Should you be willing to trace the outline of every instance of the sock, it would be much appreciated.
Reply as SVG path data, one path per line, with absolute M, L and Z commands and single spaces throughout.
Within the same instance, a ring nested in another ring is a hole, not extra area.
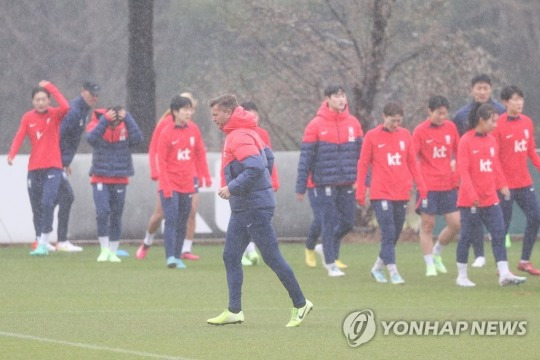
M 116 254 L 117 251 L 119 246 L 119 241 L 110 241 L 109 244 L 109 249 L 110 249 L 112 253 Z
M 433 255 L 438 256 L 440 256 L 441 255 L 443 250 L 444 250 L 445 245 L 442 244 L 438 241 L 437 241 L 434 246 L 433 249 Z
M 378 257 L 375 262 L 372 269 L 375 270 L 379 270 L 383 269 L 384 265 L 384 264 L 383 260 L 379 257 Z
M 433 255 L 429 254 L 428 255 L 424 255 L 424 259 L 427 266 L 433 266 L 434 264 L 433 259 Z
M 245 253 L 251 253 L 256 251 L 255 243 L 254 242 L 250 242 L 246 248 Z
M 41 245 L 46 245 L 48 244 L 48 240 L 50 233 L 42 233 L 38 240 L 38 244 Z
M 521 259 L 520 262 L 520 263 L 524 264 L 522 263 L 528 263 L 529 261 L 530 260 L 525 260 Z
M 458 273 L 458 277 L 463 278 L 468 278 L 467 271 L 467 266 L 469 266 L 465 263 L 466 264 L 461 263 L 457 263 Z
M 152 234 L 147 231 L 144 239 L 143 242 L 145 245 L 150 246 L 153 244 L 153 241 L 155 234 L 156 233 Z
M 387 268 L 391 277 L 395 275 L 399 275 L 396 264 L 389 264 L 388 263 Z
M 500 261 L 498 262 L 497 263 L 497 268 L 499 272 L 499 277 L 501 278 L 509 274 L 510 272 L 507 261 Z
M 104 236 L 102 237 L 98 237 L 98 238 L 100 245 L 101 249 L 109 248 L 109 238 L 108 236 Z
M 183 245 L 182 249 L 182 253 L 190 253 L 192 250 L 192 245 L 193 241 L 188 239 L 185 239 Z

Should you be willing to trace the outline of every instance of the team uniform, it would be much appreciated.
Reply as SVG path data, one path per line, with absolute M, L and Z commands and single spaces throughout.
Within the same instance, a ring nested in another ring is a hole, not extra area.
M 404 282 L 397 271 L 395 255 L 395 246 L 402 230 L 405 219 L 407 203 L 409 199 L 414 180 L 422 199 L 426 198 L 427 191 L 421 174 L 419 170 L 414 147 L 410 133 L 407 129 L 399 127 L 392 132 L 380 125 L 366 133 L 361 154 L 358 163 L 358 171 L 356 197 L 360 204 L 364 204 L 366 193 L 366 179 L 369 167 L 371 166 L 370 200 L 382 233 L 381 248 L 378 258 L 372 270 L 372 274 L 378 282 L 387 282 L 382 271 L 383 265 L 387 266 L 390 272 L 392 283 L 399 284 Z
M 23 115 L 20 126 L 14 138 L 8 155 L 9 159 L 14 159 L 26 136 L 30 139 L 31 149 L 28 167 L 27 185 L 33 214 L 33 223 L 39 245 L 39 251 L 33 251 L 31 255 L 48 255 L 47 238 L 52 229 L 55 202 L 62 177 L 62 163 L 59 142 L 60 124 L 69 109 L 69 103 L 53 83 L 48 83 L 45 87 L 58 103 L 58 107 L 50 107 L 43 113 L 39 113 L 35 109 L 27 112 Z
M 458 205 L 461 217 L 461 231 L 457 249 L 458 277 L 456 281 L 459 286 L 475 286 L 468 279 L 466 270 L 468 259 L 469 248 L 480 228 L 484 225 L 491 235 L 492 248 L 499 272 L 499 284 L 504 285 L 518 283 L 513 281 L 507 282 L 508 275 L 514 276 L 509 272 L 504 243 L 505 232 L 503 215 L 496 190 L 508 186 L 499 161 L 499 152 L 497 143 L 493 135 L 477 133 L 474 129 L 464 134 L 460 141 L 458 149 L 457 168 L 460 179 L 460 186 L 458 194 Z
M 504 218 L 505 233 L 508 233 L 512 214 L 512 207 L 515 200 L 524 213 L 527 219 L 523 242 L 521 262 L 528 262 L 530 258 L 540 224 L 540 211 L 532 179 L 528 170 L 527 160 L 530 159 L 532 164 L 540 171 L 540 158 L 536 152 L 533 122 L 527 115 L 520 114 L 514 118 L 505 113 L 499 117 L 497 128 L 493 131 L 493 135 L 497 141 L 502 170 L 506 179 L 511 195 L 508 200 L 499 195 Z
M 352 186 L 356 180 L 358 160 L 362 143 L 363 132 L 359 121 L 349 113 L 348 107 L 342 112 L 334 112 L 328 107 L 327 102 L 323 101 L 315 117 L 307 126 L 304 133 L 297 173 L 296 194 L 305 194 L 310 175 L 316 191 L 320 198 L 317 204 L 322 218 L 322 237 L 324 262 L 330 276 L 344 276 L 343 272 L 336 267 L 339 262 L 341 239 L 353 228 L 355 213 L 354 191 Z
M 70 102 L 70 109 L 62 122 L 60 129 L 60 148 L 63 168 L 70 167 L 80 142 L 83 133 L 85 129 L 90 112 L 90 107 L 84 100 L 82 96 L 79 96 Z M 61 244 L 66 243 L 67 239 L 68 226 L 71 207 L 74 201 L 74 196 L 72 188 L 67 178 L 67 174 L 63 172 L 62 180 L 60 186 L 57 197 L 58 211 L 58 227 L 57 231 L 58 237 L 58 247 L 60 251 L 63 248 Z M 72 247 L 79 251 L 83 248 Z
M 93 148 L 92 165 L 90 172 L 94 200 L 96 208 L 97 232 L 102 251 L 97 262 L 111 261 L 116 263 L 121 261 L 116 255 L 121 234 L 121 221 L 129 177 L 134 175 L 134 171 L 131 152 L 130 148 L 141 143 L 143 138 L 141 131 L 130 113 L 126 112 L 126 118 L 115 127 L 110 126 L 111 122 L 107 117 L 105 110 L 95 111 L 92 120 L 87 126 L 86 139 Z
M 160 197 L 165 219 L 164 241 L 167 266 L 171 268 L 185 268 L 184 264 L 180 259 L 181 252 L 186 230 L 186 226 L 192 203 L 192 195 L 195 191 L 194 179 L 197 169 L 205 168 L 207 172 L 206 153 L 198 127 L 191 121 L 182 126 L 176 125 L 172 119 L 172 115 L 168 115 L 162 122 L 166 123 L 159 136 L 157 148 L 157 162 L 159 170 L 157 174 L 158 179 Z

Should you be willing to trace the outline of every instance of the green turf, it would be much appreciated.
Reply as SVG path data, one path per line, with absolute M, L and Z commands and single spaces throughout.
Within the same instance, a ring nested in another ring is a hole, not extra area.
M 227 306 L 227 291 L 224 268 L 221 258 L 222 246 L 195 246 L 201 261 L 188 263 L 188 270 L 166 269 L 162 247 L 152 248 L 145 261 L 125 257 L 121 264 L 97 263 L 98 247 L 86 246 L 82 254 L 53 254 L 45 258 L 28 257 L 28 247 L 0 247 L 0 359 L 7 359 L 268 359 L 428 359 L 486 358 L 525 359 L 538 358 L 540 335 L 540 278 L 529 277 L 527 283 L 520 287 L 499 288 L 490 247 L 486 244 L 487 264 L 485 268 L 469 270 L 471 280 L 477 283 L 477 288 L 465 289 L 455 286 L 455 245 L 449 246 L 443 255 L 450 273 L 427 279 L 418 244 L 402 243 L 397 247 L 398 265 L 406 285 L 376 284 L 369 276 L 369 271 L 378 251 L 378 244 L 343 244 L 341 258 L 349 267 L 345 278 L 328 278 L 323 268 L 309 269 L 303 263 L 304 250 L 301 244 L 282 245 L 282 251 L 292 266 L 306 295 L 316 307 L 301 327 L 290 329 L 284 327 L 290 316 L 290 304 L 287 294 L 269 268 L 264 265 L 245 269 L 243 299 L 243 308 L 246 319 L 242 325 L 216 327 L 205 324 L 206 319 L 218 315 Z M 380 325 L 374 340 L 357 348 L 349 348 L 342 332 L 342 321 L 351 311 L 372 308 L 378 320 L 528 320 L 527 335 L 519 337 L 487 336 L 384 336 Z M 511 268 L 515 268 L 522 243 L 515 243 L 509 251 Z M 132 255 L 136 247 L 124 246 Z

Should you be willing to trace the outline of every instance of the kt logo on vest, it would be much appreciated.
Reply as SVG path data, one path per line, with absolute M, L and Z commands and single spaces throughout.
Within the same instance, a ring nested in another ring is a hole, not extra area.
M 357 347 L 370 341 L 374 337 L 376 330 L 376 326 L 375 317 L 373 311 L 366 309 L 367 310 L 358 311 L 350 313 L 345 319 L 343 323 L 343 331 L 348 343 L 352 347 Z

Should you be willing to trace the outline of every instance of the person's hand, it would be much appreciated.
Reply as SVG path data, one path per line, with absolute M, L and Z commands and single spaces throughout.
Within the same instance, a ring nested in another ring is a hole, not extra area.
M 304 200 L 305 194 L 303 194 L 297 193 L 296 196 L 297 201 L 303 202 L 302 201 Z
M 12 158 L 8 156 L 7 159 L 8 165 L 12 166 L 13 164 L 13 158 Z
M 203 178 L 203 186 L 206 187 L 211 187 L 212 185 L 212 180 L 209 176 L 208 178 Z
M 218 196 L 219 196 L 223 199 L 227 200 L 230 198 L 231 194 L 228 188 L 228 186 L 224 186 L 218 190 Z
M 72 172 L 72 170 L 70 166 L 68 166 L 64 167 L 64 169 L 65 173 L 69 176 L 71 176 Z
M 50 84 L 50 81 L 45 80 L 41 80 L 38 84 L 39 86 L 43 88 Z
M 356 199 L 359 206 L 364 207 L 366 202 L 365 197 L 366 196 L 359 196 L 361 197 L 357 197 Z
M 117 120 L 123 121 L 126 117 L 126 110 L 122 108 L 123 109 L 121 109 L 117 112 L 118 116 Z
M 506 200 L 509 200 L 510 198 L 510 192 L 508 187 L 504 187 L 500 189 L 501 194 L 503 195 Z
M 107 121 L 112 122 L 116 120 L 116 116 L 117 114 L 115 110 L 113 109 L 109 109 L 104 115 Z

